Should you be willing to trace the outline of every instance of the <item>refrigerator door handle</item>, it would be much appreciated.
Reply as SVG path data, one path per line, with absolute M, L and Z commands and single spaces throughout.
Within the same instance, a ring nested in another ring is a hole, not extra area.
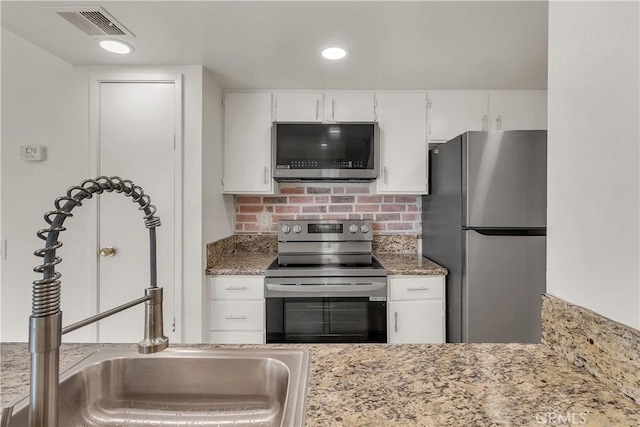
M 546 236 L 546 228 L 528 228 L 524 229 L 518 228 L 485 228 L 487 229 L 479 228 L 463 228 L 463 230 L 473 231 L 479 234 L 487 236 Z

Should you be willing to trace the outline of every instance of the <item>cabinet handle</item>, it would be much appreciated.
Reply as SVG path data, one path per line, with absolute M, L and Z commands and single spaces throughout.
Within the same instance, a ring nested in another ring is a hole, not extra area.
M 482 122 L 482 130 L 485 131 L 486 129 L 486 122 L 487 116 L 485 115 L 483 115 Z
M 238 287 L 230 286 L 223 289 L 230 291 L 242 291 L 247 290 L 247 287 L 243 286 Z
M 267 184 L 268 182 L 268 167 L 264 167 L 264 184 Z
M 411 287 L 406 290 L 410 292 L 417 291 L 427 291 L 430 289 L 427 287 L 421 287 L 415 288 Z
M 398 311 L 394 312 L 394 329 L 397 334 L 398 331 Z
M 335 99 L 332 99 L 332 120 L 336 121 L 335 120 Z
M 320 109 L 320 101 L 318 100 L 316 100 L 316 120 L 318 120 L 320 119 L 319 115 Z
M 496 118 L 496 128 L 497 130 L 501 130 L 501 115 L 498 115 Z
M 374 121 L 378 122 L 377 109 L 377 100 L 374 94 L 374 106 L 373 110 L 374 116 Z
M 245 320 L 248 318 L 244 315 L 237 316 L 231 315 L 229 316 L 228 316 L 224 319 L 231 320 Z
M 383 180 L 385 185 L 389 184 L 388 183 L 388 168 L 385 166 L 383 169 Z

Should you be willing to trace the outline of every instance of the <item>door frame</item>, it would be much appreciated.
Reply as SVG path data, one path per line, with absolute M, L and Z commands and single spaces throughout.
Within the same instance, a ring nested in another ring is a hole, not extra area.
M 115 72 L 109 73 L 91 74 L 89 78 L 89 170 L 92 177 L 98 176 L 100 161 L 99 151 L 100 109 L 100 84 L 105 83 L 174 83 L 174 126 L 175 132 L 174 153 L 174 293 L 173 297 L 175 330 L 173 334 L 177 342 L 182 342 L 182 302 L 183 286 L 182 282 L 183 264 L 183 252 L 182 231 L 183 227 L 182 178 L 183 138 L 183 79 L 182 74 L 150 73 L 130 73 Z M 89 247 L 93 247 L 95 255 L 90 264 L 90 277 L 94 277 L 97 285 L 99 280 L 98 262 L 99 238 L 99 207 L 97 203 L 91 203 L 88 210 L 91 218 L 95 218 L 96 224 L 89 238 Z M 93 313 L 98 313 L 99 303 L 99 297 L 98 286 L 90 286 L 89 297 Z M 97 340 L 97 324 L 90 325 Z M 144 296 L 144 288 L 140 288 L 140 296 Z M 164 329 L 171 328 L 174 326 L 165 324 Z

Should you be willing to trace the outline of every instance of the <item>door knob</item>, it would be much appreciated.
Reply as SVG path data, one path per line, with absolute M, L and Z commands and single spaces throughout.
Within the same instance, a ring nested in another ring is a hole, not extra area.
M 107 246 L 105 247 L 100 249 L 99 252 L 100 256 L 105 257 L 111 257 L 115 255 L 116 253 L 116 249 L 112 246 Z

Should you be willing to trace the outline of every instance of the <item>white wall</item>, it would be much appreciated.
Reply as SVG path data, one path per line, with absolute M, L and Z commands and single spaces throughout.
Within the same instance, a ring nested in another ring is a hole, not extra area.
M 222 91 L 209 72 L 205 68 L 203 84 L 204 91 L 203 100 L 203 184 L 203 208 L 206 218 L 215 218 L 215 221 L 206 221 L 203 227 L 203 242 L 206 244 L 233 234 L 234 212 L 234 195 L 222 194 L 223 188 L 222 182 L 223 172 L 223 144 L 224 128 L 222 98 Z
M 561 2 L 551 1 L 549 8 L 548 147 L 548 255 L 547 289 L 548 293 L 640 330 L 640 253 L 639 94 L 639 2 Z
M 222 95 L 221 89 L 209 72 L 205 69 L 203 75 L 203 116 L 202 177 L 202 215 L 205 220 L 203 224 L 201 252 L 203 271 L 206 266 L 206 244 L 215 241 L 233 234 L 234 212 L 234 202 L 233 195 L 222 195 L 223 157 L 223 118 Z M 203 299 L 200 313 L 185 312 L 185 319 L 192 324 L 196 322 L 198 318 L 207 319 L 209 301 Z M 198 338 L 189 331 L 186 335 L 191 343 Z M 203 330 L 202 340 L 208 341 L 208 330 Z M 199 296 L 195 295 L 189 296 L 193 299 Z
M 31 313 L 31 281 L 42 277 L 31 270 L 42 260 L 33 255 L 34 250 L 42 247 L 44 242 L 36 237 L 35 232 L 46 225 L 42 216 L 45 212 L 53 209 L 53 201 L 71 186 L 79 183 L 88 176 L 89 167 L 88 120 L 88 87 L 86 70 L 75 68 L 10 32 L 2 28 L 2 192 L 2 236 L 8 243 L 7 259 L 2 261 L 1 293 L 2 321 L 1 341 L 25 341 L 28 334 L 28 318 Z M 57 253 L 64 259 L 59 269 L 63 273 L 62 304 L 64 323 L 67 324 L 87 316 L 92 311 L 87 284 L 91 282 L 89 275 L 89 260 L 93 253 L 85 247 L 84 238 L 89 229 L 88 217 L 79 208 L 64 224 L 69 228 L 59 236 L 64 245 Z M 19 145 L 42 145 L 47 147 L 46 161 L 31 163 L 20 160 Z M 85 329 L 69 335 L 70 340 L 81 341 L 90 337 L 90 329 Z
M 8 259 L 2 262 L 1 295 L 2 341 L 26 341 L 28 334 L 28 318 L 30 314 L 31 282 L 41 276 L 31 271 L 39 260 L 32 252 L 43 245 L 34 233 L 44 226 L 43 213 L 53 208 L 53 199 L 89 175 L 89 75 L 110 73 L 183 74 L 183 110 L 183 275 L 182 312 L 186 315 L 180 324 L 184 342 L 200 342 L 205 333 L 202 327 L 202 292 L 205 282 L 204 271 L 205 265 L 204 250 L 205 238 L 221 238 L 232 233 L 230 224 L 220 223 L 210 224 L 211 212 L 217 216 L 222 196 L 214 178 L 222 171 L 205 169 L 209 163 L 215 164 L 222 156 L 221 112 L 218 107 L 219 89 L 209 76 L 204 76 L 202 66 L 174 67 L 73 67 L 3 28 L 2 35 L 2 237 L 8 240 Z M 66 223 L 70 227 L 60 237 L 65 246 L 58 251 L 64 260 L 59 269 L 63 274 L 62 296 L 63 324 L 68 324 L 95 312 L 95 301 L 91 300 L 90 286 L 95 280 L 90 274 L 90 262 L 95 259 L 95 248 L 87 246 L 86 236 L 95 231 L 86 211 L 79 207 Z M 19 146 L 24 144 L 47 145 L 47 161 L 36 163 L 19 161 Z M 94 336 L 90 326 L 65 336 L 65 341 L 91 341 Z M 203 126 L 205 104 L 214 120 Z M 203 102 L 204 91 L 212 101 Z M 203 218 L 207 218 L 207 232 L 203 228 Z M 208 139 L 203 149 L 203 137 Z M 227 218 L 225 207 L 222 218 Z M 205 79 L 209 89 L 203 87 Z

